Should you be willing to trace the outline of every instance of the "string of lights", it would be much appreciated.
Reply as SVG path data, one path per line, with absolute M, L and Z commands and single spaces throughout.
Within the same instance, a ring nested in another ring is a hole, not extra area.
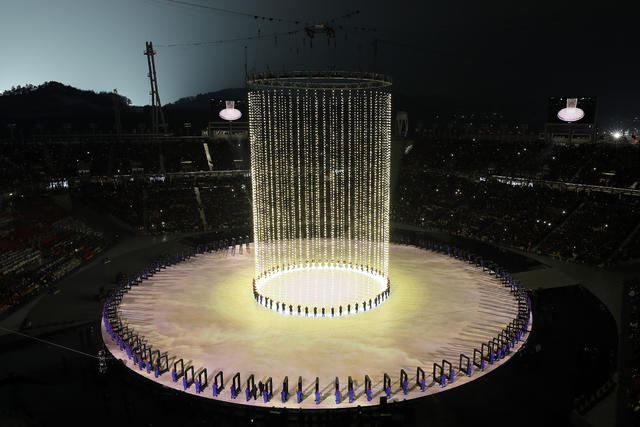
M 390 132 L 391 120 L 391 97 L 386 87 L 370 88 L 366 82 L 359 88 L 331 87 L 330 81 L 318 81 L 318 88 L 266 87 L 263 80 L 258 87 L 252 87 L 250 76 L 249 109 L 256 270 L 256 281 L 258 285 L 272 275 L 300 269 L 347 268 L 383 277 L 388 277 Z

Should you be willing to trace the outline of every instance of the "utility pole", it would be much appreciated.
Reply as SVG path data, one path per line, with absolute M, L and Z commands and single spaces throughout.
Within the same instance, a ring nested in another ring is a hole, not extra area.
M 158 88 L 154 57 L 156 52 L 153 49 L 152 42 L 146 42 L 146 49 L 144 55 L 147 56 L 148 67 L 149 71 L 148 76 L 150 80 L 152 108 L 152 133 L 158 134 L 161 127 L 163 132 L 166 132 L 166 124 L 161 105 Z

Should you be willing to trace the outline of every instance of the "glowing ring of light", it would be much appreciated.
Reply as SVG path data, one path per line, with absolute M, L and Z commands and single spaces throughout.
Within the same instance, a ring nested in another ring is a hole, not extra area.
M 382 304 L 390 296 L 390 281 L 386 276 L 362 266 L 349 266 L 342 264 L 313 264 L 306 266 L 295 266 L 272 272 L 254 281 L 253 292 L 254 298 L 257 303 L 271 310 L 284 315 L 298 315 L 297 308 L 300 305 L 292 301 L 276 301 L 271 297 L 262 292 L 264 287 L 267 282 L 282 275 L 302 271 L 325 270 L 339 270 L 353 272 L 365 275 L 372 279 L 380 285 L 380 291 L 375 294 L 369 295 L 365 300 L 371 300 L 370 308 L 360 308 L 360 312 L 364 312 L 372 310 Z M 337 303 L 333 306 L 322 306 L 318 307 L 318 313 L 316 317 L 320 317 L 322 308 L 326 308 L 326 317 L 336 317 L 345 316 L 358 313 L 355 309 L 347 312 L 347 303 L 354 307 L 363 301 L 359 300 L 354 300 Z M 308 311 L 310 317 L 314 317 L 313 310 L 314 306 L 301 305 L 301 310 L 299 315 L 304 317 Z M 286 309 L 291 304 L 295 309 L 291 312 Z M 330 316 L 331 308 L 335 308 L 335 316 Z M 338 309 L 342 305 L 344 309 L 341 313 Z
M 568 107 L 562 109 L 558 111 L 557 116 L 560 120 L 567 122 L 574 122 L 579 120 L 583 118 L 585 114 L 583 110 L 579 108 L 575 107 Z

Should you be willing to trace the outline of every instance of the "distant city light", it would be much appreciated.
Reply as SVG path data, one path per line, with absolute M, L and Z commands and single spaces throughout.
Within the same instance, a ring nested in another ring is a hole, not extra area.
M 622 132 L 618 131 L 613 131 L 611 135 L 612 135 L 614 139 L 618 139 L 622 137 Z

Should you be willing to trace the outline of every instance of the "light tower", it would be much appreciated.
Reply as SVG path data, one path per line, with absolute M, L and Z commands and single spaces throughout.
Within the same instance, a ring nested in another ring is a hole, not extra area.
M 379 74 L 344 72 L 290 72 L 256 74 L 248 77 L 249 93 L 249 129 L 250 133 L 255 260 L 254 296 L 259 303 L 278 312 L 311 316 L 349 314 L 374 308 L 388 297 L 390 289 L 388 273 L 391 112 L 390 78 Z
M 151 91 L 150 92 L 152 104 L 152 133 L 157 134 L 160 128 L 166 132 L 166 124 L 160 100 L 155 66 L 155 52 L 153 48 L 152 42 L 146 42 L 146 47 L 144 55 L 147 56 L 148 66 L 149 71 L 148 75 L 150 82 Z

